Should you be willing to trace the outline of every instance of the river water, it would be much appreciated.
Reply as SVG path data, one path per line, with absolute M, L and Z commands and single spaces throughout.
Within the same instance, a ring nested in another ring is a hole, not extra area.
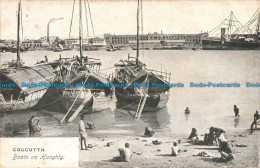
M 143 134 L 145 126 L 149 126 L 156 130 L 156 135 L 172 136 L 189 133 L 193 127 L 197 129 L 199 133 L 203 133 L 207 132 L 210 126 L 220 127 L 224 129 L 240 129 L 249 128 L 253 119 L 253 115 L 256 109 L 260 108 L 260 88 L 247 88 L 245 82 L 260 83 L 260 51 L 208 51 L 200 50 L 196 51 L 190 50 L 166 50 L 164 51 L 148 50 L 146 51 L 141 51 L 140 59 L 146 63 L 149 68 L 171 72 L 171 83 L 184 83 L 184 88 L 172 88 L 170 91 L 170 98 L 167 107 L 159 110 L 157 112 L 143 113 L 139 120 L 135 120 L 126 110 L 116 109 L 116 98 L 114 97 L 106 109 L 99 112 L 87 115 L 85 120 L 90 120 L 95 123 L 96 129 L 88 131 L 89 137 L 101 137 L 135 135 L 139 135 Z M 59 113 L 51 112 L 45 110 L 37 111 L 28 110 L 4 114 L 0 114 L 0 136 L 5 137 L 28 137 L 28 131 L 27 122 L 30 116 L 34 115 L 40 119 L 40 124 L 43 132 L 34 136 L 46 137 L 65 136 L 78 136 L 78 126 L 79 118 L 68 124 L 59 124 L 63 114 Z M 84 54 L 94 58 L 100 58 L 102 61 L 102 69 L 107 69 L 102 72 L 108 74 L 114 72 L 113 65 L 121 59 L 126 59 L 128 54 L 135 57 L 135 51 L 131 50 L 123 50 L 114 52 L 98 51 L 84 51 Z M 22 54 L 22 58 L 26 65 L 32 65 L 39 61 L 43 60 L 47 54 L 49 61 L 58 59 L 60 54 L 64 57 L 70 57 L 80 54 L 76 51 L 65 51 L 60 53 L 49 51 L 29 51 Z M 194 88 L 190 87 L 190 82 L 198 83 L 202 82 L 223 83 L 240 83 L 240 88 Z M 1 53 L 0 58 L 1 62 L 16 59 L 16 53 Z M 235 103 L 240 110 L 240 118 L 235 119 L 233 109 Z M 187 116 L 183 113 L 186 107 L 190 108 L 191 114 Z

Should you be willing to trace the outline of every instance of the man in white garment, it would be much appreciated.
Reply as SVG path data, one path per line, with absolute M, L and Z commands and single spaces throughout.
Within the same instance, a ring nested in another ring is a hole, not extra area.
M 79 128 L 80 140 L 81 144 L 80 142 L 81 146 L 81 150 L 84 150 L 83 147 L 83 142 L 85 146 L 85 150 L 88 150 L 87 149 L 86 140 L 87 136 L 87 133 L 84 122 L 85 116 L 83 115 L 80 116 L 81 119 L 79 123 Z

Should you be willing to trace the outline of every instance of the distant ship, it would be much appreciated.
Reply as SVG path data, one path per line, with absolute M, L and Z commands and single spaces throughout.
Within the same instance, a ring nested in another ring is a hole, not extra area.
M 202 40 L 202 49 L 205 50 L 258 50 L 260 49 L 260 45 L 259 41 L 253 40 L 247 41 L 246 38 L 232 39 L 229 41 L 227 41 L 222 38 L 222 40 Z
M 156 47 L 152 49 L 154 50 L 180 50 L 184 49 L 180 46 L 160 46 L 162 47 Z
M 237 21 L 232 11 L 229 18 L 224 20 L 222 24 L 212 30 L 215 32 L 219 30 L 218 28 L 222 26 L 227 25 L 227 27 L 225 28 L 221 28 L 219 33 L 217 32 L 218 34 L 222 34 L 220 38 L 213 38 L 203 39 L 202 42 L 202 49 L 205 50 L 259 50 L 260 48 L 259 35 L 260 37 L 259 28 L 260 12 L 259 7 L 257 10 L 250 20 L 243 26 L 242 27 L 240 23 L 238 20 Z M 224 25 L 224 21 L 226 21 L 229 23 L 225 24 Z

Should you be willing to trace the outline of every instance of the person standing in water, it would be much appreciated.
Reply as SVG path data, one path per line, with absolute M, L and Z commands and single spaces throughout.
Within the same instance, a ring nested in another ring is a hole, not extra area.
M 236 105 L 234 105 L 234 109 L 235 117 L 238 117 L 239 115 L 239 110 Z
M 258 121 L 260 118 L 260 114 L 259 116 L 257 109 L 256 112 L 254 115 L 254 120 L 252 124 L 251 125 L 251 129 L 250 127 L 251 131 L 251 135 L 253 132 L 253 126 L 255 125 L 256 127 L 257 123 L 257 119 Z
M 186 107 L 185 112 L 185 114 L 190 114 L 190 111 L 188 107 Z

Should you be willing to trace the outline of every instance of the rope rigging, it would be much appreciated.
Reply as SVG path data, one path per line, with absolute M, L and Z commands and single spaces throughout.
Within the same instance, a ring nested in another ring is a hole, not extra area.
M 254 38 L 254 34 L 257 34 L 259 30 L 259 19 L 260 9 L 259 7 L 256 11 L 246 24 L 242 25 L 241 23 L 236 17 L 232 11 L 229 16 L 220 23 L 219 25 L 208 32 L 210 37 L 219 37 L 221 33 L 220 29 L 223 28 L 226 30 L 225 37 L 228 40 L 232 39 L 236 39 L 241 35 L 246 35 L 251 37 Z

